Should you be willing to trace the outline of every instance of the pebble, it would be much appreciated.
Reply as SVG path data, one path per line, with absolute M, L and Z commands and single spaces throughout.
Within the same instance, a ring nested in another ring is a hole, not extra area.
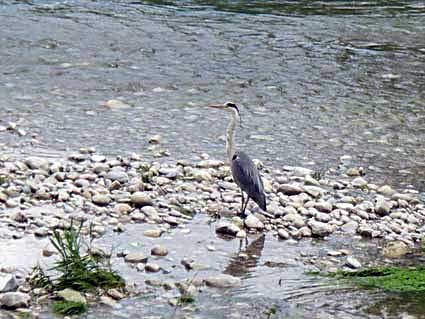
M 289 238 L 290 238 L 290 237 L 289 233 L 285 230 L 283 229 L 279 229 L 278 232 L 278 237 L 281 239 L 285 239 L 285 240 Z
M 29 294 L 20 292 L 7 292 L 5 293 L 0 295 L 0 308 L 2 307 L 10 309 L 25 308 L 29 307 L 29 303 L 31 298 Z
M 251 214 L 247 216 L 244 222 L 246 227 L 252 229 L 256 229 L 260 230 L 264 228 L 264 225 L 255 215 Z
M 161 267 L 157 264 L 153 263 L 147 263 L 144 268 L 146 270 L 144 271 L 151 272 L 156 272 L 160 271 Z
M 361 263 L 355 258 L 351 256 L 348 256 L 346 260 L 345 265 L 349 267 L 354 269 L 358 269 L 362 267 Z
M 143 234 L 144 234 L 144 236 L 148 237 L 157 238 L 161 236 L 163 232 L 161 229 L 148 229 L 150 230 L 145 230 Z
M 109 195 L 99 194 L 97 194 L 92 197 L 92 202 L 97 205 L 101 206 L 105 206 L 111 203 L 111 199 Z
M 219 288 L 230 288 L 239 286 L 241 283 L 241 279 L 227 274 L 219 274 L 217 275 L 208 277 L 204 279 L 204 281 L 207 286 Z
M 131 195 L 131 201 L 136 207 L 151 206 L 153 205 L 152 199 L 151 198 L 147 193 L 143 192 L 136 192 Z
M 168 250 L 163 246 L 159 245 L 156 245 L 151 248 L 151 254 L 157 256 L 166 256 L 168 254 Z
M 333 227 L 330 225 L 326 223 L 320 222 L 312 219 L 307 222 L 307 223 L 311 230 L 311 232 L 313 236 L 324 237 L 328 235 L 333 232 Z
M 375 211 L 378 215 L 383 216 L 387 215 L 390 213 L 391 207 L 384 197 L 380 196 L 379 196 L 376 198 Z
M 407 244 L 401 241 L 392 241 L 394 242 L 389 242 L 385 244 L 385 246 L 383 250 L 383 254 L 385 257 L 392 258 L 397 258 L 401 257 L 405 255 L 409 252 L 409 249 Z
M 111 180 L 113 181 L 117 181 L 121 183 L 125 183 L 127 182 L 129 178 L 127 173 L 123 171 L 117 170 L 111 170 L 111 171 L 107 173 L 106 178 Z
M 9 273 L 7 274 L 0 273 L 0 293 L 11 292 L 9 291 L 14 291 L 18 288 L 18 284 L 14 275 Z
M 230 223 L 225 221 L 221 221 L 223 222 L 219 222 L 216 227 L 216 232 L 220 234 L 235 236 L 240 230 L 240 228 L 232 223 Z
M 132 263 L 146 263 L 148 259 L 148 258 L 144 253 L 140 252 L 131 252 L 124 257 L 125 262 Z
M 72 302 L 77 302 L 86 304 L 87 302 L 86 298 L 79 292 L 75 290 L 68 288 L 65 289 L 57 292 L 57 295 L 64 299 L 64 300 Z
M 289 196 L 293 195 L 297 195 L 303 192 L 303 190 L 300 186 L 289 184 L 280 184 L 277 190 L 277 192 L 279 192 Z

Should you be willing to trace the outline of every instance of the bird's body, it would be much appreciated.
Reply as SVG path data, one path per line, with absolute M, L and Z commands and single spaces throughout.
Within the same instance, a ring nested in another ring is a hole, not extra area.
M 245 217 L 245 211 L 249 200 L 253 199 L 262 210 L 266 211 L 266 200 L 263 183 L 257 168 L 255 164 L 245 152 L 237 151 L 234 144 L 234 135 L 236 124 L 240 119 L 239 111 L 237 107 L 234 103 L 228 102 L 222 105 L 211 105 L 211 107 L 223 109 L 231 112 L 231 119 L 226 132 L 226 151 L 231 167 L 232 175 L 235 182 L 241 189 L 242 203 L 240 214 L 241 217 Z M 244 199 L 244 191 L 247 195 L 247 200 Z
M 234 181 L 241 189 L 241 190 L 247 194 L 249 198 L 253 199 L 256 204 L 264 211 L 266 211 L 266 200 L 264 192 L 264 187 L 261 178 L 257 169 L 254 163 L 247 154 L 241 151 L 236 151 L 232 158 L 231 165 L 231 169 Z

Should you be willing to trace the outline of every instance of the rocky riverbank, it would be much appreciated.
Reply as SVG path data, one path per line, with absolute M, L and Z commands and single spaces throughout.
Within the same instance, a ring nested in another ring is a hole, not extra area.
M 83 149 L 65 159 L 29 158 L 22 160 L 4 156 L 0 159 L 0 235 L 3 241 L 12 241 L 28 236 L 43 238 L 49 236 L 54 229 L 67 229 L 72 220 L 90 221 L 93 236 L 100 237 L 110 230 L 121 233 L 126 231 L 130 224 L 142 223 L 149 225 L 143 232 L 144 238 L 159 238 L 174 228 L 181 229 L 182 234 L 191 233 L 190 223 L 197 214 L 209 215 L 212 222 L 221 217 L 214 225 L 216 232 L 227 236 L 243 238 L 251 233 L 266 233 L 281 241 L 296 241 L 310 237 L 326 238 L 332 234 L 348 234 L 371 238 L 381 238 L 411 246 L 422 239 L 424 227 L 425 209 L 418 192 L 412 189 L 397 191 L 387 185 L 379 186 L 368 182 L 361 169 L 352 167 L 343 168 L 343 173 L 336 177 L 316 173 L 309 169 L 298 167 L 269 168 L 257 162 L 264 181 L 269 210 L 264 214 L 253 202 L 248 208 L 251 213 L 244 221 L 234 215 L 240 208 L 240 192 L 232 180 L 229 168 L 224 162 L 210 159 L 206 156 L 198 162 L 178 161 L 174 163 L 149 162 L 136 154 L 124 158 L 110 158 L 97 154 L 91 149 Z M 164 269 L 159 263 L 148 261 L 149 256 L 140 252 L 118 251 L 117 255 L 140 271 L 155 273 Z M 26 292 L 15 292 L 19 284 L 10 276 L 4 280 L 2 303 L 10 308 L 10 298 L 21 298 L 16 307 L 28 306 L 30 299 Z M 201 282 L 218 287 L 239 281 L 233 277 L 214 276 L 205 278 Z M 150 249 L 150 255 L 160 257 L 168 256 L 167 246 L 154 244 Z M 352 268 L 358 268 L 362 265 L 353 257 L 349 256 L 343 263 Z M 329 251 L 329 258 L 350 255 L 346 250 Z M 7 265 L 0 265 L 2 272 L 16 275 L 15 269 L 8 269 Z M 193 260 L 182 260 L 183 266 L 189 270 L 193 268 Z M 43 248 L 44 257 L 52 254 L 51 248 Z M 206 248 L 212 252 L 216 248 L 211 245 Z M 24 280 L 26 276 L 21 274 L 18 279 Z

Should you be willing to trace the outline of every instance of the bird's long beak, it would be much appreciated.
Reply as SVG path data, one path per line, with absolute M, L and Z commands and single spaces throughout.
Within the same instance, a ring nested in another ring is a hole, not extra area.
M 211 105 L 208 105 L 208 107 L 222 109 L 226 107 L 224 104 L 215 104 Z

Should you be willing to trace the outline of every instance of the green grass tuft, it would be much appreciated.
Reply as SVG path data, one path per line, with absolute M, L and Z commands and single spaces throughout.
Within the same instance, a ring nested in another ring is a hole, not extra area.
M 195 302 L 195 298 L 192 295 L 188 294 L 183 294 L 185 295 L 181 295 L 178 299 L 178 305 L 181 305 L 193 303 Z
M 0 185 L 2 185 L 8 182 L 8 180 L 9 180 L 7 176 L 3 175 L 0 175 Z
M 50 240 L 57 251 L 60 257 L 49 271 L 53 271 L 54 277 L 47 275 L 39 265 L 33 269 L 30 284 L 33 288 L 45 288 L 50 292 L 54 292 L 69 288 L 81 292 L 94 292 L 99 289 L 121 288 L 125 288 L 125 281 L 119 274 L 112 269 L 108 259 L 90 255 L 87 248 L 86 253 L 82 252 L 83 237 L 81 232 L 82 226 L 82 222 L 77 229 L 71 222 L 71 227 L 61 234 L 55 229 Z M 54 304 L 54 311 L 66 315 L 75 314 L 83 312 L 87 309 L 87 305 L 73 302 L 63 301 Z
M 382 289 L 390 292 L 403 293 L 425 293 L 425 267 L 420 267 L 405 268 L 399 267 L 381 267 L 371 268 L 354 272 L 340 271 L 332 275 L 338 278 L 344 278 L 361 287 Z
M 68 301 L 62 300 L 63 301 L 58 301 L 53 304 L 53 311 L 58 314 L 66 316 L 75 315 L 81 314 L 87 311 L 87 305 L 83 303 L 79 302 Z

